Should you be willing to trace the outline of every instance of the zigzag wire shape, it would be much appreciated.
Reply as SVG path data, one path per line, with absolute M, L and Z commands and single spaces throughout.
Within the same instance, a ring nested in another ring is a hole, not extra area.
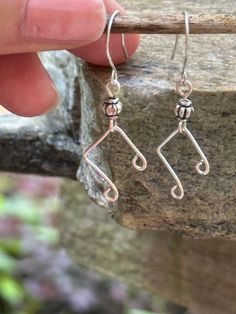
M 185 122 L 182 126 L 182 122 L 180 122 L 180 124 L 178 128 L 164 140 L 162 144 L 157 148 L 157 153 L 160 158 L 165 165 L 176 182 L 176 184 L 171 190 L 171 195 L 176 199 L 182 199 L 184 195 L 184 190 L 182 184 L 180 180 L 173 169 L 170 165 L 169 163 L 162 153 L 162 151 L 163 147 L 175 137 L 178 133 L 182 133 L 186 134 L 196 149 L 201 158 L 201 162 L 197 163 L 196 168 L 197 172 L 201 175 L 206 175 L 209 173 L 210 169 L 209 163 L 206 157 L 195 139 L 191 133 L 188 129 Z M 203 171 L 201 168 L 204 164 L 205 168 Z M 179 189 L 179 194 L 176 193 L 176 189 Z
M 107 201 L 111 203 L 112 203 L 116 202 L 119 196 L 119 194 L 118 190 L 114 184 L 102 170 L 94 163 L 88 158 L 88 155 L 111 133 L 116 131 L 117 132 L 121 135 L 128 144 L 134 151 L 137 154 L 133 157 L 132 162 L 132 164 L 135 169 L 141 171 L 145 170 L 147 166 L 147 162 L 144 156 L 143 155 L 137 148 L 121 128 L 112 120 L 111 119 L 110 124 L 108 130 L 93 144 L 87 148 L 83 154 L 83 157 L 86 162 L 97 172 L 101 175 L 101 177 L 105 180 L 109 187 L 104 191 L 104 196 Z M 138 159 L 142 160 L 142 164 L 140 167 L 137 163 Z M 113 192 L 113 196 L 109 195 L 112 191 Z

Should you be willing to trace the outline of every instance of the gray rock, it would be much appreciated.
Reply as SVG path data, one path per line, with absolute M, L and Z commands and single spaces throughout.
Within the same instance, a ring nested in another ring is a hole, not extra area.
M 59 226 L 62 243 L 76 262 L 84 267 L 98 271 L 107 276 L 115 277 L 133 287 L 148 291 L 189 308 L 191 313 L 199 314 L 234 314 L 236 310 L 235 294 L 236 290 L 236 242 L 218 239 L 204 240 L 197 240 L 176 236 L 167 232 L 145 230 L 141 231 L 134 231 L 123 228 L 110 219 L 105 210 L 93 203 L 81 189 L 80 185 L 71 181 L 66 181 L 62 191 L 64 196 L 62 209 L 60 213 Z
M 209 159 L 211 170 L 209 176 L 203 177 L 196 173 L 195 166 L 199 159 L 194 148 L 186 137 L 179 135 L 165 148 L 164 153 L 176 171 L 183 184 L 186 193 L 184 199 L 180 201 L 172 198 L 169 191 L 176 184 L 156 154 L 156 148 L 177 126 L 178 122 L 174 114 L 175 105 L 179 98 L 175 90 L 175 83 L 179 78 L 183 60 L 183 46 L 179 47 L 175 62 L 169 61 L 174 42 L 174 36 L 143 36 L 142 44 L 136 56 L 126 64 L 119 67 L 120 79 L 122 87 L 120 97 L 124 107 L 118 122 L 148 159 L 148 169 L 141 174 L 131 167 L 132 152 L 118 135 L 114 134 L 99 147 L 91 156 L 92 160 L 104 170 L 114 181 L 120 192 L 120 198 L 116 205 L 111 207 L 114 219 L 122 225 L 132 229 L 161 229 L 198 238 L 220 237 L 235 238 L 235 187 L 236 183 L 235 170 L 236 144 L 235 140 L 236 130 L 236 89 L 236 48 L 234 35 L 191 35 L 190 58 L 187 72 L 195 90 L 190 97 L 195 108 L 188 125 L 191 131 Z M 81 146 L 83 150 L 100 136 L 107 129 L 107 122 L 100 108 L 105 96 L 104 86 L 110 75 L 110 70 L 83 64 L 79 73 L 81 92 Z M 214 4 L 210 1 L 176 1 L 171 9 L 179 12 L 185 8 L 192 13 L 207 12 L 231 13 L 235 11 L 234 1 L 226 1 Z M 101 205 L 109 207 L 103 197 L 105 184 L 101 178 L 83 162 L 79 170 L 79 176 L 91 198 Z M 149 1 L 148 5 L 142 1 L 122 1 L 130 9 L 139 11 L 148 7 L 149 10 L 161 8 L 166 13 L 172 4 L 167 1 Z
M 183 60 L 183 45 L 179 47 L 175 62 L 171 62 L 170 57 L 174 42 L 174 36 L 143 36 L 142 44 L 135 57 L 126 64 L 119 67 L 120 79 L 122 87 L 120 97 L 124 107 L 118 123 L 147 157 L 148 167 L 146 171 L 141 173 L 132 168 L 131 163 L 133 153 L 118 134 L 113 134 L 90 156 L 114 181 L 120 191 L 120 198 L 115 206 L 109 207 L 103 198 L 104 182 L 85 162 L 80 163 L 82 152 L 107 129 L 107 122 L 101 110 L 101 106 L 106 96 L 105 85 L 110 75 L 110 69 L 92 66 L 74 58 L 67 53 L 57 52 L 44 55 L 44 63 L 50 72 L 61 94 L 61 105 L 50 114 L 34 119 L 26 119 L 13 116 L 1 117 L 0 130 L 0 166 L 2 171 L 8 171 L 49 175 L 74 178 L 79 166 L 78 177 L 85 187 L 90 197 L 100 205 L 110 209 L 113 217 L 119 224 L 132 229 L 160 229 L 197 238 L 210 238 L 217 237 L 235 239 L 235 190 L 236 180 L 235 173 L 236 93 L 236 69 L 235 62 L 236 56 L 235 35 L 191 35 L 190 57 L 187 71 L 194 88 L 191 98 L 195 109 L 188 126 L 199 143 L 209 160 L 211 168 L 210 176 L 202 177 L 195 172 L 195 165 L 199 161 L 199 157 L 186 137 L 178 135 L 163 151 L 183 183 L 186 194 L 182 201 L 173 200 L 169 192 L 175 183 L 156 153 L 156 148 L 177 126 L 178 122 L 174 114 L 175 105 L 179 98 L 175 91 L 175 84 L 178 79 Z M 153 1 L 139 1 L 121 1 L 132 11 L 154 14 L 154 10 L 166 12 L 172 11 L 179 12 L 185 9 L 192 13 L 235 13 L 234 0 L 226 0 L 212 5 L 212 1 Z
M 44 53 L 42 56 L 43 63 L 50 73 L 56 85 L 61 96 L 61 102 L 58 107 L 48 114 L 33 118 L 24 118 L 16 116 L 12 114 L 6 115 L 0 117 L 0 167 L 1 171 L 46 175 L 64 177 L 75 178 L 77 169 L 81 158 L 81 150 L 79 144 L 79 134 L 80 114 L 78 98 L 78 78 L 77 74 L 78 70 L 73 56 L 65 52 L 54 52 L 52 53 Z

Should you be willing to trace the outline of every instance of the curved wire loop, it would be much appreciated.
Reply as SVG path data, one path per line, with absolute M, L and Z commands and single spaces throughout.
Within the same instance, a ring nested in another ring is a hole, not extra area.
M 157 153 L 162 161 L 165 165 L 176 182 L 176 185 L 172 188 L 171 193 L 172 196 L 176 199 L 182 199 L 184 195 L 184 190 L 182 184 L 180 180 L 173 169 L 170 165 L 169 163 L 162 153 L 162 150 L 165 145 L 173 138 L 179 133 L 186 134 L 194 146 L 201 158 L 201 160 L 196 166 L 196 171 L 201 175 L 206 175 L 209 173 L 210 169 L 209 163 L 207 159 L 202 150 L 193 136 L 189 130 L 186 125 L 186 121 L 182 121 L 181 123 L 180 121 L 178 128 L 168 137 L 166 139 L 157 149 Z M 179 189 L 179 193 L 177 195 L 176 190 Z M 204 166 L 204 169 L 201 169 L 202 166 Z
M 113 129 L 119 133 L 125 140 L 127 143 L 133 150 L 136 154 L 133 158 L 132 160 L 132 164 L 135 169 L 139 171 L 144 171 L 147 167 L 147 161 L 143 154 L 140 152 L 130 139 L 126 134 L 121 128 L 116 125 L 118 124 L 116 124 Z M 141 162 L 141 165 L 138 164 L 138 160 L 142 161 Z
M 105 190 L 104 195 L 105 199 L 109 202 L 112 203 L 116 202 L 119 196 L 119 194 L 118 190 L 114 184 L 108 177 L 95 163 L 90 160 L 88 156 L 111 132 L 118 132 L 125 140 L 128 144 L 134 151 L 136 154 L 132 160 L 132 164 L 134 168 L 140 171 L 141 171 L 145 170 L 147 166 L 147 162 L 144 156 L 143 155 L 137 148 L 121 128 L 117 126 L 117 124 L 112 120 L 110 120 L 110 124 L 108 129 L 95 143 L 88 147 L 88 149 L 83 153 L 83 157 L 86 162 L 97 172 L 100 174 L 100 175 L 106 182 L 109 187 Z M 141 160 L 142 164 L 140 165 L 137 163 L 139 159 Z
M 160 158 L 165 165 L 176 182 L 176 184 L 171 190 L 171 195 L 176 199 L 182 199 L 184 195 L 184 190 L 182 184 L 180 180 L 171 166 L 167 160 L 162 153 L 162 150 L 165 145 L 173 138 L 179 133 L 179 129 L 176 129 L 173 133 L 168 136 L 159 146 L 157 149 L 157 153 Z M 177 195 L 176 190 L 179 189 L 179 193 Z
M 210 170 L 210 166 L 208 161 L 205 155 L 195 139 L 187 127 L 185 126 L 183 129 L 183 131 L 187 136 L 190 140 L 194 146 L 201 158 L 200 162 L 198 164 L 197 162 L 196 168 L 197 172 L 201 175 L 203 175 L 205 176 L 209 174 Z M 202 166 L 204 166 L 203 170 L 202 167 Z
M 181 79 L 181 81 L 177 82 L 176 85 L 176 90 L 182 98 L 183 99 L 187 99 L 191 94 L 193 90 L 192 83 L 188 80 L 187 80 L 185 76 L 185 80 Z

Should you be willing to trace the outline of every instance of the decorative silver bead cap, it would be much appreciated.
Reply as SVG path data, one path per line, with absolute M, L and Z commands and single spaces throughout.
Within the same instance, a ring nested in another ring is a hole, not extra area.
M 192 107 L 192 102 L 188 99 L 180 99 L 176 106 L 175 113 L 175 114 L 178 118 L 182 120 L 188 120 L 191 114 L 194 110 L 193 105 Z
M 122 110 L 122 104 L 119 99 L 120 98 L 114 97 L 108 97 L 105 101 L 103 107 L 103 111 L 104 113 L 109 119 L 114 120 L 118 118 L 120 113 Z

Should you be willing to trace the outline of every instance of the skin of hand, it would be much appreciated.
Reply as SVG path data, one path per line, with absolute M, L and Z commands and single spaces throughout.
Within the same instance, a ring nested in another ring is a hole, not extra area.
M 109 64 L 106 55 L 105 43 L 106 37 L 102 35 L 105 27 L 107 14 L 111 14 L 118 9 L 121 14 L 125 14 L 124 9 L 114 0 L 0 0 L 0 104 L 10 111 L 21 116 L 31 117 L 45 113 L 54 108 L 59 103 L 59 96 L 49 75 L 42 65 L 38 56 L 37 51 L 43 51 L 65 49 L 91 63 L 98 65 L 105 66 Z M 114 63 L 118 64 L 125 61 L 125 56 L 121 43 L 120 34 L 111 35 L 111 53 Z M 126 44 L 129 56 L 133 55 L 139 46 L 140 35 L 126 35 Z

